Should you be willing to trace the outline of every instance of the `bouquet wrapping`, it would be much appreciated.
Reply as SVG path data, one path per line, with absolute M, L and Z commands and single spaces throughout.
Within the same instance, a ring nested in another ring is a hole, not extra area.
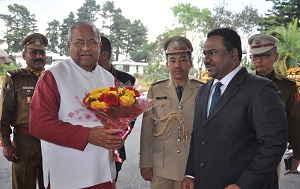
M 144 98 L 141 97 L 141 92 L 130 86 L 125 86 L 121 87 L 95 88 L 90 92 L 86 94 L 82 101 L 80 101 L 77 96 L 76 98 L 86 110 L 77 110 L 68 114 L 69 118 L 80 120 L 99 121 L 104 125 L 114 128 L 122 129 L 120 135 L 124 139 L 130 133 L 131 129 L 129 125 L 132 121 L 136 119 L 139 115 L 153 107 L 153 100 Z M 120 162 L 124 161 L 119 157 L 119 153 L 116 149 L 114 152 L 111 152 L 111 157 L 115 160 Z

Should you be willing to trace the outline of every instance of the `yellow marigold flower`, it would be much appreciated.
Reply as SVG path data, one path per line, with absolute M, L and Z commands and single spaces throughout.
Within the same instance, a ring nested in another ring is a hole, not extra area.
M 98 88 L 96 88 L 92 90 L 90 94 L 90 95 L 94 95 L 95 94 L 100 93 L 100 89 Z
M 117 91 L 110 91 L 109 94 L 113 94 L 118 97 L 119 95 Z
M 102 94 L 103 93 L 97 93 L 95 94 L 90 96 L 90 98 L 94 99 L 98 99 Z
M 101 102 L 97 100 L 92 102 L 91 103 L 91 107 L 94 109 L 107 109 L 107 104 L 103 102 Z
M 132 90 L 126 89 L 125 91 L 125 95 L 129 96 L 130 97 L 134 97 L 135 96 L 135 92 Z
M 129 105 L 129 97 L 127 96 L 121 96 L 120 99 L 121 103 L 120 101 L 121 106 L 125 106 Z
M 103 88 L 101 91 L 101 93 L 106 93 L 110 91 L 110 88 Z
M 124 89 L 124 87 L 119 87 L 118 89 L 118 93 L 121 94 L 123 93 Z
M 129 97 L 129 105 L 130 105 L 134 104 L 136 100 L 135 99 L 134 97 Z

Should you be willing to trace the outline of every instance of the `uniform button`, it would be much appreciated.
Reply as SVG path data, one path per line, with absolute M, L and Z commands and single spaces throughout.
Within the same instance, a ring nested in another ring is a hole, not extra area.
M 182 106 L 177 107 L 180 109 L 182 109 Z
M 204 163 L 200 163 L 200 166 L 203 167 L 204 165 Z
M 180 153 L 180 150 L 177 150 L 177 153 Z
M 203 146 L 207 143 L 203 141 L 201 144 L 202 144 Z

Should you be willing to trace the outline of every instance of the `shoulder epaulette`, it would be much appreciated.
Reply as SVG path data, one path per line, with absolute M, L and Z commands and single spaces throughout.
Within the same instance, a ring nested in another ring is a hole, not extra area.
M 12 70 L 7 71 L 7 75 L 9 76 L 13 76 L 21 74 L 24 70 L 25 69 L 20 68 L 22 69 Z
M 160 80 L 151 84 L 151 86 L 153 86 L 160 83 L 170 80 L 168 79 L 162 79 L 164 80 Z
M 203 84 L 206 82 L 203 82 L 203 81 L 199 79 L 191 78 L 190 81 L 193 81 Z

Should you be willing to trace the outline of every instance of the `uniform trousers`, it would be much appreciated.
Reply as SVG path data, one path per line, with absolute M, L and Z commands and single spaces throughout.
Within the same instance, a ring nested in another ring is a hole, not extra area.
M 180 187 L 181 181 L 174 180 L 161 177 L 154 175 L 153 176 L 152 181 L 150 183 L 150 188 L 153 189 L 180 189 Z
M 14 132 L 13 143 L 16 149 L 18 159 L 12 163 L 12 189 L 35 189 L 38 182 L 39 189 L 44 189 L 43 178 L 42 164 L 42 160 L 40 140 L 31 136 L 26 136 L 20 133 Z

